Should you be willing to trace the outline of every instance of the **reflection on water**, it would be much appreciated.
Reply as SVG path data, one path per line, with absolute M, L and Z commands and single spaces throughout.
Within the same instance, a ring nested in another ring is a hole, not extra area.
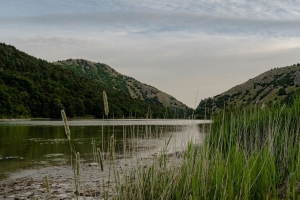
M 196 140 L 201 141 L 204 134 L 200 134 L 199 125 L 195 125 L 204 121 L 174 120 L 117 120 L 111 121 L 91 120 L 77 120 L 75 121 L 70 121 L 71 137 L 75 145 L 76 150 L 81 153 L 82 160 L 89 162 L 93 159 L 92 152 L 93 152 L 92 139 L 95 139 L 97 148 L 101 148 L 104 152 L 108 150 L 108 141 L 112 134 L 115 136 L 115 149 L 116 157 L 147 156 L 154 154 L 161 150 L 169 140 L 167 152 L 181 151 L 185 147 L 187 142 L 191 140 Z M 27 168 L 34 168 L 43 166 L 58 165 L 63 165 L 69 163 L 70 155 L 70 150 L 61 121 L 11 121 L 7 122 L 0 122 L 0 180 L 4 178 L 8 173 Z

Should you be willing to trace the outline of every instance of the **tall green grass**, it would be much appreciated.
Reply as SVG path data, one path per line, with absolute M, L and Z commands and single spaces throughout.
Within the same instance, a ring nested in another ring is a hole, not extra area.
M 207 129 L 207 136 L 203 145 L 195 148 L 191 142 L 185 153 L 181 164 L 173 166 L 172 161 L 168 161 L 164 153 L 149 167 L 139 167 L 129 172 L 130 174 L 118 188 L 118 195 L 115 199 L 246 199 L 297 199 L 300 197 L 299 193 L 300 165 L 300 140 L 299 136 L 300 126 L 300 99 L 298 96 L 292 105 L 288 106 L 277 104 L 270 108 L 263 108 L 256 106 L 227 110 L 214 116 L 212 124 Z
M 288 106 L 276 104 L 269 108 L 263 108 L 256 106 L 241 108 L 232 108 L 215 115 L 211 124 L 205 129 L 207 133 L 204 143 L 200 146 L 190 142 L 182 158 L 168 158 L 166 147 L 158 156 L 153 158 L 152 164 L 138 164 L 135 168 L 127 170 L 122 178 L 114 166 L 114 139 L 112 135 L 108 149 L 109 155 L 109 175 L 107 184 L 108 188 L 115 187 L 116 194 L 115 199 L 238 199 L 298 199 L 300 191 L 300 162 L 300 140 L 299 136 L 300 128 L 300 97 L 297 97 L 292 105 Z M 73 163 L 76 193 L 77 198 L 79 183 L 80 167 L 76 167 L 80 162 L 73 145 L 70 143 L 70 148 L 78 162 Z M 97 149 L 99 164 L 103 171 L 102 150 Z M 66 128 L 66 135 L 71 142 L 70 133 L 65 115 L 63 115 Z M 109 184 L 111 171 L 116 185 Z M 108 193 L 102 193 L 104 198 L 112 198 Z M 130 134 L 135 134 L 134 127 Z M 181 159 L 179 164 L 175 164 L 177 160 Z

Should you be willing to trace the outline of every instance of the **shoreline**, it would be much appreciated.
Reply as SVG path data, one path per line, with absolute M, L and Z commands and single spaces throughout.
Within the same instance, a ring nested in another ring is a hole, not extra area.
M 75 195 L 74 176 L 70 165 L 62 165 L 58 166 L 52 166 L 21 170 L 17 172 L 10 174 L 8 178 L 0 180 L 0 199 L 30 199 L 35 198 L 44 199 L 47 197 L 46 186 L 43 177 L 48 174 L 51 199 L 74 199 Z M 108 178 L 113 171 L 109 171 L 109 161 L 105 160 L 104 163 L 104 170 L 102 173 L 99 166 L 90 162 L 82 162 L 81 169 L 80 187 L 79 192 L 79 197 L 85 196 L 86 200 L 100 199 L 102 195 L 106 195 L 110 198 L 116 195 L 115 186 L 116 183 L 113 177 Z M 132 169 L 139 167 L 147 168 L 157 162 L 158 154 L 152 154 L 147 157 L 131 158 L 121 158 L 114 160 L 114 171 L 121 175 L 121 180 L 127 176 Z M 172 166 L 176 166 L 181 163 L 183 152 L 174 152 L 172 153 L 167 153 L 166 155 L 169 162 Z
M 18 121 L 29 121 L 33 120 L 31 121 L 38 120 L 53 120 L 55 119 L 47 118 L 4 118 L 2 119 L 1 117 L 0 122 L 4 121 L 3 122 Z
M 126 125 L 130 126 L 131 125 L 183 125 L 206 124 L 211 124 L 213 120 L 200 120 L 180 119 L 68 119 L 68 122 L 69 126 L 97 126 L 108 125 L 121 126 Z M 35 119 L 4 119 L 0 120 L 0 125 L 2 124 L 15 125 L 22 125 L 27 126 L 25 125 L 44 126 L 63 126 L 63 121 L 60 119 L 54 120 L 56 119 L 39 119 L 33 118 Z
M 131 177 L 129 172 L 135 169 L 148 169 L 153 163 L 156 165 L 160 157 L 161 153 L 165 154 L 168 161 L 167 165 L 171 167 L 175 167 L 182 163 L 182 154 L 186 149 L 189 140 L 197 141 L 201 144 L 205 134 L 198 131 L 198 127 L 195 123 L 193 126 L 187 126 L 180 132 L 170 132 L 168 136 L 158 140 L 152 140 L 140 138 L 138 141 L 136 151 L 132 154 L 115 154 L 115 159 L 113 171 L 109 171 L 109 165 L 108 156 L 104 162 L 104 171 L 100 172 L 100 166 L 92 165 L 93 158 L 86 159 L 81 159 L 81 186 L 79 192 L 85 195 L 87 200 L 95 199 L 99 199 L 99 195 L 105 195 L 111 198 L 116 195 L 115 188 L 114 170 L 121 176 L 121 181 Z M 48 166 L 37 166 L 27 169 L 22 169 L 12 173 L 6 178 L 0 180 L 0 199 L 33 199 L 37 197 L 40 199 L 46 199 L 46 186 L 44 182 L 43 177 L 48 174 L 48 178 L 50 187 L 51 199 L 75 199 L 74 174 L 69 162 L 62 164 L 61 162 L 56 165 Z M 165 150 L 166 140 L 172 135 L 169 140 L 168 148 Z M 187 134 L 183 135 L 182 132 Z
M 68 118 L 68 120 L 73 121 L 79 120 L 77 121 L 84 120 L 89 120 L 108 121 L 176 121 L 180 120 L 185 121 L 202 121 L 206 123 L 211 123 L 212 121 L 213 120 L 207 119 L 182 119 L 180 118 L 176 119 L 172 118 L 160 119 L 159 118 L 155 119 L 134 118 L 118 118 L 110 119 L 112 118 L 105 119 L 107 118 L 86 117 L 82 117 L 78 118 Z M 47 121 L 45 120 L 52 121 L 62 121 L 62 119 L 60 118 L 0 118 L 0 122 L 4 122 L 25 121 Z

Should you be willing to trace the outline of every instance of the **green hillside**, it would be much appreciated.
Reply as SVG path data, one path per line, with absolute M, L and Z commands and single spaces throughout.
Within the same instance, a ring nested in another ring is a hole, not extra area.
M 271 106 L 276 102 L 286 103 L 287 104 L 291 103 L 295 94 L 300 92 L 299 86 L 300 84 L 300 67 L 299 63 L 293 65 L 279 68 L 275 68 L 263 73 L 256 77 L 242 84 L 238 85 L 223 93 L 210 98 L 205 99 L 201 101 L 196 110 L 196 113 L 199 118 L 204 118 L 206 113 L 207 118 L 214 112 L 220 110 L 224 108 L 224 106 L 227 107 L 239 105 L 243 106 L 252 105 L 257 105 L 262 107 Z
M 175 112 L 175 111 L 181 115 L 189 115 L 193 111 L 184 104 L 173 97 L 149 85 L 141 83 L 133 78 L 123 75 L 119 73 L 109 66 L 105 64 L 101 63 L 96 63 L 89 61 L 81 59 L 67 59 L 69 60 L 60 61 L 53 63 L 64 68 L 69 69 L 80 75 L 84 75 L 89 78 L 96 80 L 102 83 L 108 87 L 124 92 L 136 99 L 142 100 L 148 103 L 166 107 Z
M 0 118 L 16 118 L 29 117 L 60 118 L 60 109 L 65 109 L 69 117 L 92 115 L 103 118 L 103 91 L 106 91 L 108 98 L 110 109 L 109 117 L 120 117 L 132 115 L 138 117 L 145 117 L 150 107 L 153 118 L 163 118 L 167 110 L 164 106 L 146 102 L 136 99 L 131 98 L 126 92 L 113 89 L 112 85 L 105 85 L 98 81 L 96 81 L 40 59 L 36 58 L 18 50 L 12 46 L 0 42 Z M 168 111 L 169 117 L 174 117 L 175 114 L 171 111 Z

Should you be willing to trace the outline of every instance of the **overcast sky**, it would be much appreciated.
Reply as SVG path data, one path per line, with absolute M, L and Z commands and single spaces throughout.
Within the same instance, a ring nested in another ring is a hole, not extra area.
M 284 66 L 300 62 L 300 1 L 290 0 L 271 1 L 267 0 L 163 0 L 156 1 L 143 0 L 7 0 L 0 0 L 0 42 L 13 45 L 17 48 L 31 55 L 51 62 L 71 58 L 81 58 L 97 62 L 105 63 L 121 73 L 153 86 L 173 96 L 193 108 L 198 90 L 198 97 L 197 104 L 202 99 L 219 94 L 260 74 L 272 68 Z

